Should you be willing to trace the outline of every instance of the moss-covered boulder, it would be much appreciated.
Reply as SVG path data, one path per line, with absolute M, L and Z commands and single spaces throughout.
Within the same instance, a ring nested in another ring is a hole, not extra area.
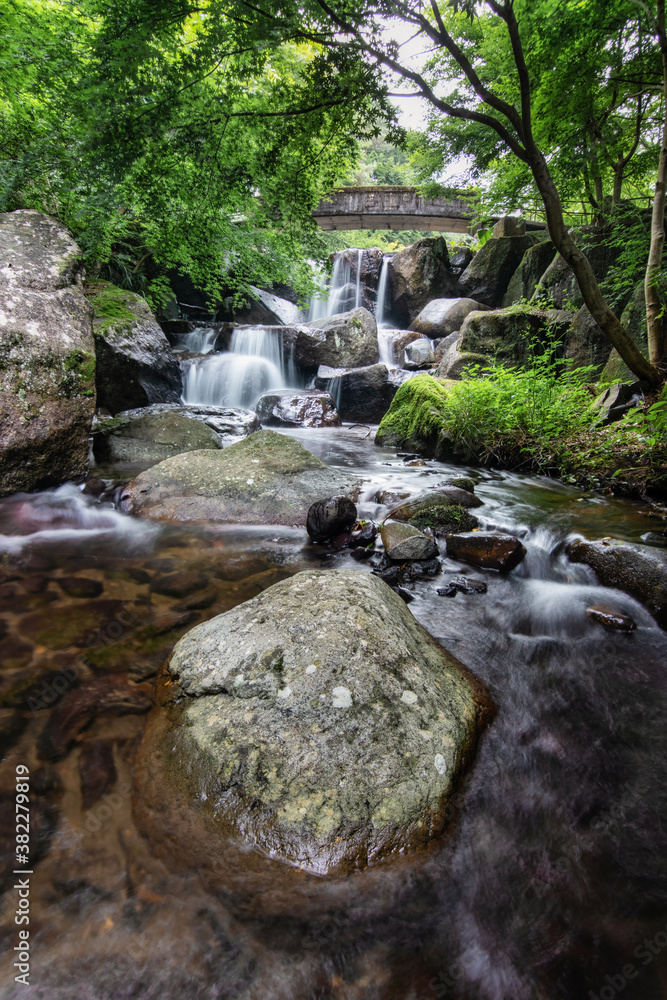
M 111 414 L 156 403 L 179 403 L 182 388 L 180 368 L 168 341 L 143 297 L 105 282 L 94 282 L 86 289 L 94 310 L 93 331 L 95 340 L 97 400 L 99 406 L 108 410 Z
M 422 374 L 409 380 L 400 386 L 387 412 L 380 423 L 375 439 L 376 444 L 390 446 L 416 452 L 430 457 L 435 454 L 438 440 L 443 427 L 449 387 L 455 383 L 437 379 L 428 374 Z
M 480 526 L 477 518 L 469 512 L 469 508 L 482 506 L 482 501 L 473 494 L 454 486 L 443 486 L 436 490 L 429 491 L 411 499 L 393 508 L 387 516 L 397 521 L 407 522 L 418 529 L 429 528 L 440 535 L 464 531 L 470 531 Z
M 570 331 L 573 315 L 565 310 L 547 310 L 526 306 L 517 306 L 510 309 L 469 314 L 464 321 L 457 347 L 459 352 L 486 356 L 508 365 L 525 364 L 535 354 L 540 354 L 554 343 L 562 343 Z
M 143 415 L 115 417 L 100 424 L 93 437 L 93 453 L 98 462 L 154 463 L 188 451 L 220 448 L 219 437 L 214 430 L 202 422 L 173 411 L 161 413 L 150 413 Z
M 370 907 L 395 906 L 395 893 L 372 893 L 377 879 L 410 852 L 439 836 L 451 818 L 449 803 L 458 781 L 471 765 L 477 740 L 489 712 L 489 699 L 481 685 L 417 623 L 399 596 L 374 575 L 352 570 L 302 572 L 269 588 L 256 598 L 191 630 L 176 646 L 158 689 L 159 705 L 149 719 L 137 761 L 135 815 L 156 850 L 172 864 L 194 870 L 233 903 L 266 913 L 289 912 L 332 906 L 332 894 L 356 872 L 352 888 L 357 902 L 367 890 Z
M 84 475 L 87 469 L 88 437 L 95 406 L 95 361 L 91 323 L 92 311 L 82 291 L 83 268 L 80 250 L 67 231 L 54 220 L 38 212 L 23 210 L 0 215 L 0 494 L 44 488 Z
M 262 430 L 222 450 L 190 451 L 165 460 L 137 477 L 125 487 L 121 500 L 124 509 L 135 514 L 157 519 L 206 520 L 258 524 L 305 525 L 310 506 L 317 501 L 340 495 L 356 496 L 360 481 L 351 474 L 332 469 L 292 438 L 270 430 Z

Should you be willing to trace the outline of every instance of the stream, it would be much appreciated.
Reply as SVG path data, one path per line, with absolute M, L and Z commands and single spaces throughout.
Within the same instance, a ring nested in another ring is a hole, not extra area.
M 0 500 L 0 608 L 5 761 L 0 792 L 4 893 L 0 898 L 4 951 L 0 997 L 57 1000 L 215 1000 L 436 1000 L 550 1000 L 554 998 L 665 998 L 667 987 L 667 636 L 632 597 L 598 586 L 590 570 L 567 563 L 561 544 L 571 533 L 636 541 L 663 522 L 647 505 L 585 493 L 544 478 L 470 469 L 484 505 L 475 512 L 483 526 L 509 530 L 522 538 L 529 555 L 511 575 L 477 570 L 443 557 L 440 576 L 414 581 L 409 608 L 420 623 L 488 686 L 497 714 L 481 740 L 476 760 L 458 796 L 456 821 L 416 874 L 406 865 L 384 887 L 393 898 L 381 921 L 365 912 L 362 897 L 308 925 L 295 907 L 293 919 L 250 921 L 231 911 L 194 875 L 184 875 L 153 857 L 132 819 L 132 764 L 146 716 L 140 711 L 100 711 L 87 728 L 58 717 L 58 698 L 110 678 L 129 678 L 149 694 L 154 676 L 175 642 L 192 625 L 230 609 L 291 574 L 310 568 L 371 570 L 344 551 L 310 544 L 304 530 L 274 526 L 157 524 L 134 519 L 72 486 Z M 358 470 L 364 481 L 358 512 L 379 522 L 390 508 L 376 500 L 378 490 L 414 495 L 464 470 L 375 447 L 368 427 L 289 431 L 329 464 Z M 28 765 L 31 777 L 30 986 L 14 983 L 13 797 L 15 765 Z M 609 632 L 585 615 L 590 604 L 603 604 L 637 622 L 633 633 Z M 460 572 L 487 583 L 487 593 L 441 597 L 436 590 Z M 104 478 L 121 480 L 136 469 L 95 469 Z

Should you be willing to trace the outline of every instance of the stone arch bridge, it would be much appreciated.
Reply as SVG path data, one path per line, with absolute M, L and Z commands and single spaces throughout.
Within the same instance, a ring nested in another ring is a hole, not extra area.
M 339 187 L 313 211 L 313 217 L 322 230 L 346 230 L 369 229 L 407 230 L 473 233 L 479 228 L 472 205 L 467 199 L 464 191 L 447 198 L 423 198 L 415 187 L 399 186 Z M 544 229 L 544 223 L 526 223 L 526 229 Z

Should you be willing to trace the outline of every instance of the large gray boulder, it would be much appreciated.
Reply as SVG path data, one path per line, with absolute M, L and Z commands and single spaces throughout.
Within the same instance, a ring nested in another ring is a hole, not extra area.
M 592 569 L 603 586 L 617 588 L 629 594 L 645 605 L 662 629 L 667 629 L 667 550 L 629 543 L 610 538 L 599 541 L 590 541 L 579 538 L 571 541 L 566 548 L 566 554 L 572 562 L 586 564 Z
M 527 301 L 532 298 L 543 275 L 556 256 L 556 247 L 549 239 L 541 240 L 526 251 L 517 269 L 511 279 L 506 292 L 502 300 L 502 306 L 506 307 L 523 300 Z
M 230 899 L 251 907 L 253 894 L 263 914 L 301 907 L 331 905 L 331 891 L 352 871 L 357 901 L 403 856 L 441 834 L 449 820 L 448 803 L 471 761 L 490 703 L 484 690 L 415 620 L 401 599 L 382 581 L 359 570 L 307 571 L 274 585 L 255 598 L 190 630 L 176 645 L 157 693 L 161 706 L 151 713 L 137 759 L 135 816 L 158 854 L 197 871 L 207 884 L 223 889 Z M 381 893 L 372 907 L 394 904 Z
M 376 423 L 380 421 L 388 409 L 400 383 L 399 380 L 393 379 L 387 366 L 382 363 L 358 368 L 336 368 L 321 366 L 318 370 L 315 382 L 315 387 L 332 395 L 341 418 L 346 421 Z
M 83 270 L 81 252 L 67 231 L 54 220 L 35 211 L 22 210 L 0 215 L 0 368 L 3 377 L 0 386 L 0 494 L 38 489 L 84 475 L 87 469 L 88 437 L 95 406 L 95 361 L 92 330 L 92 310 L 82 291 Z
M 171 413 L 180 415 L 204 424 L 215 432 L 220 448 L 233 443 L 260 429 L 260 423 L 254 411 L 248 409 L 195 404 L 164 403 L 123 411 L 111 419 L 134 419 L 146 417 L 153 414 Z M 102 419 L 99 426 L 105 426 L 107 421 Z
M 572 321 L 571 327 L 564 341 L 564 357 L 569 358 L 575 368 L 593 366 L 597 369 L 591 376 L 592 380 L 599 376 L 605 366 L 610 359 L 611 350 L 611 343 L 590 313 L 586 306 L 582 306 L 575 315 Z
M 218 434 L 202 422 L 190 418 L 176 411 L 151 413 L 127 417 L 119 416 L 100 423 L 93 436 L 93 453 L 97 462 L 154 463 L 184 452 L 206 449 L 218 449 L 220 445 Z
M 355 367 L 373 364 L 379 360 L 376 322 L 374 317 L 366 308 L 358 308 L 294 328 L 287 337 L 285 343 L 293 346 L 293 359 L 297 366 L 306 369 L 313 369 L 321 365 L 336 367 Z
M 522 364 L 529 360 L 533 352 L 547 348 L 552 340 L 560 344 L 569 332 L 573 316 L 565 310 L 545 310 L 532 307 L 517 307 L 510 310 L 495 310 L 482 313 L 470 313 L 462 325 L 458 348 L 459 353 L 470 353 L 487 356 L 506 364 Z
M 445 337 L 460 329 L 464 320 L 471 311 L 486 311 L 491 307 L 469 298 L 456 298 L 454 299 L 435 299 L 428 303 L 410 325 L 410 329 L 418 332 L 433 339 Z
M 534 244 L 534 238 L 528 235 L 489 239 L 480 249 L 459 279 L 460 294 L 492 307 L 500 305 L 510 282 L 525 253 Z
M 97 282 L 89 292 L 95 313 L 93 325 L 97 363 L 96 368 L 97 398 L 98 405 L 113 414 L 129 409 L 157 403 L 179 403 L 182 387 L 180 369 L 167 338 L 142 297 L 104 282 Z
M 123 509 L 138 515 L 156 519 L 201 520 L 247 523 L 305 525 L 309 507 L 316 501 L 345 493 L 355 497 L 360 483 L 356 477 L 329 467 L 292 438 L 264 429 L 220 451 L 193 451 L 167 459 L 135 478 L 125 487 L 121 499 Z
M 406 328 L 417 316 L 431 299 L 447 297 L 452 298 L 459 295 L 457 280 L 451 271 L 446 243 L 443 237 L 421 239 L 410 246 L 394 255 L 388 265 L 388 275 L 390 294 L 390 315 L 397 324 Z
M 535 290 L 534 297 L 541 302 L 546 301 L 555 308 L 564 308 L 576 311 L 583 305 L 583 299 L 573 271 L 558 253 L 543 274 Z M 584 227 L 572 231 L 573 240 L 585 253 L 598 283 L 602 283 L 607 276 L 620 251 L 620 244 L 612 245 L 607 229 L 598 229 L 594 227 Z M 625 305 L 627 297 L 620 302 L 620 309 Z M 615 301 L 614 307 L 619 309 L 619 304 Z

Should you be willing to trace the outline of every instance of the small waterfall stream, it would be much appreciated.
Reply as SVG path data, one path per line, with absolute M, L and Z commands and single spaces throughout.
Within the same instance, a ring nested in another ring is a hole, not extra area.
M 282 334 L 269 328 L 252 327 L 236 329 L 232 336 L 230 352 L 208 355 L 192 362 L 183 375 L 183 403 L 229 407 L 253 408 L 260 396 L 268 391 L 297 385 L 296 369 L 290 357 L 286 355 Z
M 330 281 L 323 284 L 321 292 L 312 298 L 307 320 L 312 321 L 329 317 L 362 306 L 362 287 L 361 274 L 364 250 L 358 249 L 357 254 L 355 281 L 352 280 L 352 266 L 343 252 L 336 256 Z

